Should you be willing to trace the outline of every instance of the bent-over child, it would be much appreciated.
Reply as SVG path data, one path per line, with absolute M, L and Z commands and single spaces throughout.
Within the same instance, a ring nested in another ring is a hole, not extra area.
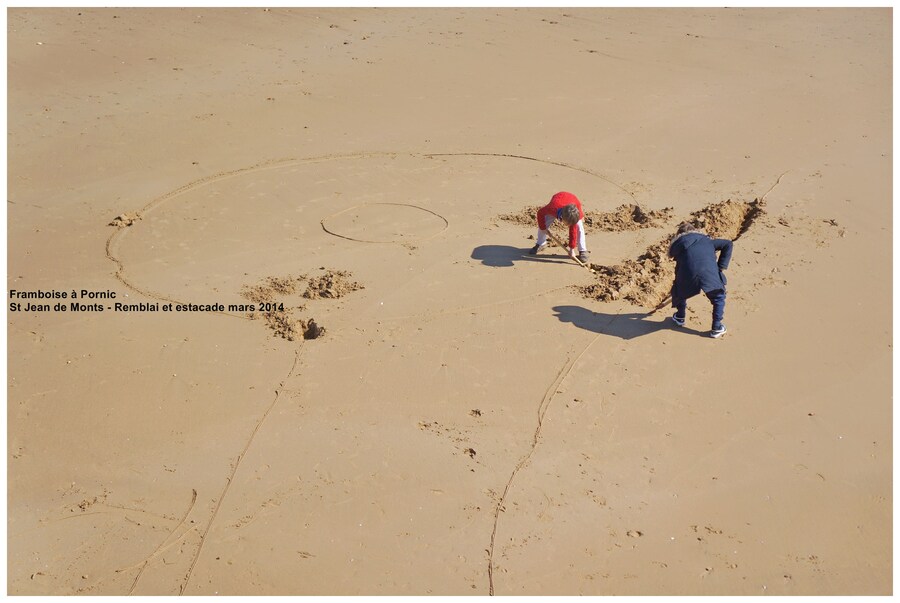
M 568 227 L 569 232 L 568 243 L 568 254 L 573 258 L 577 257 L 582 263 L 588 263 L 589 253 L 587 249 L 584 226 L 584 214 L 581 202 L 575 195 L 567 192 L 558 192 L 551 198 L 550 203 L 538 210 L 536 218 L 538 226 L 538 231 L 536 243 L 529 253 L 534 255 L 541 251 L 547 246 L 548 232 L 550 227 L 556 219 L 562 220 Z
M 696 229 L 692 224 L 686 222 L 679 225 L 677 232 L 669 248 L 668 255 L 676 261 L 675 279 L 671 288 L 672 306 L 676 310 L 671 319 L 679 326 L 685 325 L 687 300 L 703 291 L 712 304 L 712 325 L 709 335 L 714 338 L 722 337 L 727 330 L 723 323 L 726 295 L 726 279 L 722 271 L 727 269 L 732 253 L 733 242 L 727 239 L 713 239 Z

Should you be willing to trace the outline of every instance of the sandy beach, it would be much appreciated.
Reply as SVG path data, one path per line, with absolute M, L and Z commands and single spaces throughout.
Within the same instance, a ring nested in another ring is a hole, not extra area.
M 892 595 L 892 9 L 324 8 L 9 8 L 7 12 L 8 83 L 7 320 L 7 591 L 9 595 Z M 710 303 L 701 295 L 690 299 L 686 326 L 675 327 L 666 301 L 675 267 L 664 251 L 683 220 L 733 242 L 723 338 L 710 339 Z M 584 204 L 590 270 L 578 265 L 557 246 L 529 256 L 536 232 L 534 212 L 559 191 L 573 192 Z

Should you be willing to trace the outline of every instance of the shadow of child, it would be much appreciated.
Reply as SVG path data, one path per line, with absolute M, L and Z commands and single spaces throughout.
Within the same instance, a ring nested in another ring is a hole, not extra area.
M 568 263 L 564 260 L 556 257 L 538 256 L 529 255 L 528 250 L 505 245 L 482 245 L 474 249 L 471 256 L 473 259 L 480 260 L 484 265 L 495 267 L 509 267 L 513 266 L 515 261 L 546 262 L 557 263 Z
M 620 313 L 612 314 L 595 312 L 579 306 L 563 305 L 552 308 L 556 317 L 562 322 L 571 323 L 577 327 L 593 332 L 612 336 L 627 340 L 651 334 L 661 330 L 673 330 L 704 337 L 706 333 L 686 327 L 678 327 L 667 315 L 661 320 L 650 320 L 653 312 L 639 313 Z

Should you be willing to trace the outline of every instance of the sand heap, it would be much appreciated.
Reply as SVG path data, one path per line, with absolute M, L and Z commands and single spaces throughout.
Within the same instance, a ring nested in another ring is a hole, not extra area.
M 624 204 L 610 212 L 586 212 L 584 221 L 586 232 L 597 231 L 604 231 L 615 232 L 636 230 L 646 228 L 662 227 L 673 217 L 674 209 L 670 207 L 659 210 L 646 211 L 636 204 Z
M 651 246 L 635 260 L 630 259 L 615 266 L 592 265 L 596 272 L 597 282 L 579 288 L 586 297 L 605 302 L 624 299 L 636 305 L 652 308 L 661 303 L 669 293 L 674 277 L 674 261 L 668 257 L 668 251 L 673 235 L 669 235 Z M 693 213 L 687 221 L 713 238 L 737 239 L 746 231 L 763 211 L 763 203 L 758 200 L 751 202 L 738 202 L 729 200 L 708 206 Z
M 307 275 L 280 277 L 269 276 L 260 283 L 242 288 L 241 296 L 255 303 L 258 309 L 248 314 L 252 320 L 261 317 L 276 336 L 292 341 L 301 336 L 305 339 L 315 339 L 325 334 L 325 329 L 317 324 L 313 318 L 307 319 L 295 317 L 293 312 L 305 310 L 305 305 L 288 306 L 280 299 L 297 293 L 303 283 L 307 282 L 307 287 L 301 296 L 308 299 L 337 299 L 351 292 L 364 288 L 361 284 L 351 280 L 349 271 L 327 270 L 323 267 L 324 274 L 312 277 Z
M 497 217 L 502 220 L 523 226 L 535 227 L 537 223 L 536 215 L 541 206 L 527 206 L 520 211 L 501 215 Z M 554 225 L 554 227 L 558 225 L 558 220 Z
M 131 226 L 137 221 L 141 219 L 139 212 L 126 212 L 121 214 L 108 223 L 109 226 L 114 226 L 119 228 L 123 228 Z
M 308 285 L 303 297 L 310 299 L 318 299 L 322 298 L 337 299 L 349 293 L 364 288 L 361 284 L 350 280 L 350 273 L 345 271 L 327 271 L 319 277 L 308 278 Z
M 646 228 L 662 227 L 670 220 L 674 212 L 673 208 L 667 208 L 647 211 L 635 204 L 624 204 L 609 212 L 586 211 L 584 221 L 586 232 L 603 231 L 614 232 L 636 230 Z M 536 224 L 536 216 L 540 206 L 528 206 L 518 212 L 500 215 L 499 219 L 520 225 L 534 228 Z M 551 230 L 563 232 L 566 228 L 562 222 L 558 220 L 551 226 Z
M 710 205 L 703 209 L 693 213 L 688 221 L 697 228 L 706 232 L 710 237 L 736 240 L 747 231 L 758 217 L 764 212 L 764 202 L 757 199 L 751 202 L 736 202 L 729 199 L 724 202 Z
M 293 294 L 296 290 L 299 282 L 302 282 L 303 278 L 285 277 L 274 277 L 270 276 L 263 280 L 261 284 L 250 286 L 245 286 L 242 291 L 242 296 L 258 304 L 264 304 L 276 302 L 278 296 L 285 296 Z

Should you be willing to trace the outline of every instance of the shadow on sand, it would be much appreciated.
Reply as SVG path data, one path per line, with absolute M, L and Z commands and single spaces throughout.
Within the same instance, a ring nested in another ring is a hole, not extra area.
M 517 261 L 560 263 L 568 263 L 566 256 L 561 253 L 557 255 L 546 251 L 539 255 L 529 255 L 529 248 L 523 249 L 505 245 L 482 245 L 473 250 L 471 257 L 488 266 L 497 267 L 511 267 Z
M 661 330 L 674 330 L 682 333 L 705 337 L 706 333 L 687 327 L 679 327 L 670 319 L 670 315 L 663 311 L 657 312 L 657 319 L 651 319 L 652 312 L 640 313 L 626 313 L 612 314 L 595 312 L 579 306 L 563 305 L 552 308 L 556 317 L 562 322 L 571 323 L 577 327 L 593 332 L 612 336 L 627 340 L 651 334 Z

